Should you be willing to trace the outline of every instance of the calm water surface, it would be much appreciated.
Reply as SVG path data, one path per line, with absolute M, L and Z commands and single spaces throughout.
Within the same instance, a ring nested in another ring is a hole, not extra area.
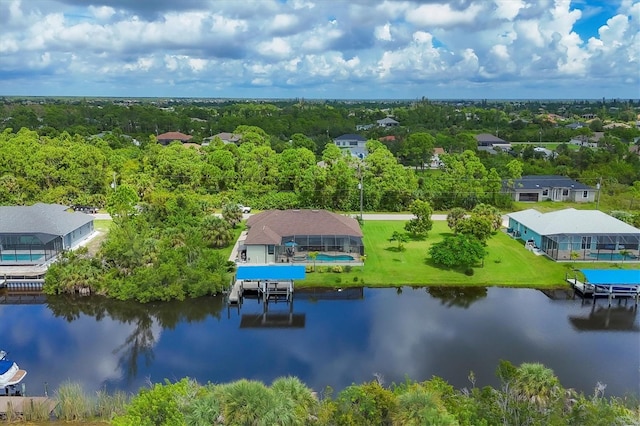
M 86 391 L 119 389 L 133 392 L 150 381 L 176 380 L 189 375 L 201 383 L 231 381 L 245 377 L 270 383 L 276 377 L 294 374 L 318 391 L 329 385 L 338 390 L 353 383 L 372 380 L 377 372 L 387 383 L 403 381 L 406 376 L 419 381 L 439 375 L 458 388 L 470 385 L 466 377 L 473 369 L 479 386 L 497 384 L 494 372 L 501 358 L 515 363 L 540 361 L 555 371 L 564 386 L 590 393 L 598 381 L 607 384 L 607 395 L 640 394 L 640 330 L 637 311 L 630 302 L 608 309 L 605 301 L 596 302 L 567 299 L 563 293 L 552 299 L 538 290 L 514 289 L 403 288 L 400 293 L 394 289 L 362 289 L 313 295 L 297 293 L 292 313 L 286 303 L 269 304 L 269 315 L 263 316 L 263 306 L 255 300 L 247 300 L 240 310 L 228 310 L 220 297 L 177 303 L 140 305 L 95 298 L 47 298 L 44 304 L 0 304 L 0 348 L 10 352 L 10 357 L 27 371 L 27 393 L 42 394 L 46 383 L 50 391 L 67 380 L 81 383 Z

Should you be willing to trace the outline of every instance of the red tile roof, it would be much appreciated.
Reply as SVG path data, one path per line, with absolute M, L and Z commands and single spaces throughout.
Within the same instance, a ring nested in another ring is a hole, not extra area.
M 191 140 L 192 136 L 191 135 L 187 135 L 180 132 L 166 132 L 168 133 L 164 133 L 157 136 L 157 140 L 160 141 L 173 141 L 175 140 L 183 142 L 187 142 Z
M 281 244 L 282 237 L 294 235 L 346 235 L 358 237 L 364 236 L 356 219 L 324 210 L 270 210 L 252 216 L 247 220 L 248 232 L 244 245 Z

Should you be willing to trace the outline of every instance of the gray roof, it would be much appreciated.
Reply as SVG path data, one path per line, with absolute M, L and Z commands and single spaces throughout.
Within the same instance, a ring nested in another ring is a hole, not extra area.
M 399 122 L 389 117 L 386 117 L 386 118 L 378 120 L 377 121 L 378 124 L 399 124 Z
M 346 235 L 358 237 L 362 237 L 363 235 L 358 222 L 353 218 L 323 210 L 270 210 L 252 216 L 247 220 L 248 232 L 245 241 L 245 245 L 271 244 L 280 245 L 282 237 L 296 235 Z
M 547 213 L 542 213 L 534 209 L 530 209 L 513 213 L 509 213 L 508 216 L 540 235 L 575 234 L 580 234 L 584 235 L 593 234 L 625 234 L 640 235 L 640 229 L 634 227 L 624 222 L 606 214 L 598 210 L 578 210 L 571 208 Z
M 479 142 L 483 142 L 499 144 L 506 144 L 510 143 L 502 139 L 491 134 L 482 133 L 484 134 L 480 134 L 476 135 L 476 140 Z
M 524 190 L 546 188 L 569 188 L 579 190 L 595 190 L 594 188 L 573 180 L 567 177 L 556 175 L 526 175 L 518 179 L 514 180 L 514 188 L 517 190 Z
M 0 206 L 0 233 L 10 234 L 23 233 L 40 233 L 60 236 L 64 236 L 73 231 L 94 220 L 93 216 L 80 212 L 71 212 L 67 211 L 70 207 L 58 204 L 50 204 L 38 203 L 30 206 Z
M 336 138 L 335 141 L 353 140 L 366 142 L 368 140 L 362 136 L 358 134 L 345 134 Z

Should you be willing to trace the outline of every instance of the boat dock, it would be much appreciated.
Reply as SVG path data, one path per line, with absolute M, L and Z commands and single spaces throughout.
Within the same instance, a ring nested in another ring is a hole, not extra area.
M 44 283 L 44 279 L 3 279 L 0 283 L 0 289 L 5 288 L 9 290 L 29 290 L 42 291 Z
M 7 420 L 9 416 L 22 416 L 24 413 L 29 411 L 38 412 L 45 410 L 49 413 L 53 412 L 57 404 L 57 402 L 47 397 L 13 396 L 0 396 L 0 418 Z
M 583 298 L 588 297 L 595 299 L 598 298 L 607 298 L 610 307 L 613 299 L 633 299 L 637 308 L 640 297 L 640 271 L 618 270 L 581 270 L 585 276 L 584 282 L 575 277 L 570 277 L 566 274 L 566 280 L 571 286 L 577 294 Z
M 246 292 L 251 296 L 257 296 L 263 303 L 267 303 L 272 300 L 284 300 L 288 302 L 292 300 L 294 289 L 293 281 L 249 280 L 244 280 L 236 279 L 227 296 L 228 303 L 232 305 L 241 304 Z
M 287 265 L 287 266 L 274 265 L 246 266 L 243 265 L 238 267 L 236 275 L 230 284 L 227 294 L 227 301 L 228 305 L 241 306 L 245 297 L 249 297 L 258 298 L 263 304 L 266 312 L 269 301 L 285 301 L 288 303 L 292 302 L 294 290 L 294 279 L 304 279 L 306 272 L 304 266 Z

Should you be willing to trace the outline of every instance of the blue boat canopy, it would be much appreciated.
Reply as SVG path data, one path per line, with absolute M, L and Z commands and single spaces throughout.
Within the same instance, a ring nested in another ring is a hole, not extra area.
M 304 279 L 306 275 L 305 266 L 299 265 L 275 266 L 277 265 L 263 265 L 259 266 L 239 266 L 235 277 L 240 280 L 295 280 Z
M 581 269 L 581 271 L 585 276 L 588 283 L 595 285 L 640 285 L 640 270 L 601 270 Z

